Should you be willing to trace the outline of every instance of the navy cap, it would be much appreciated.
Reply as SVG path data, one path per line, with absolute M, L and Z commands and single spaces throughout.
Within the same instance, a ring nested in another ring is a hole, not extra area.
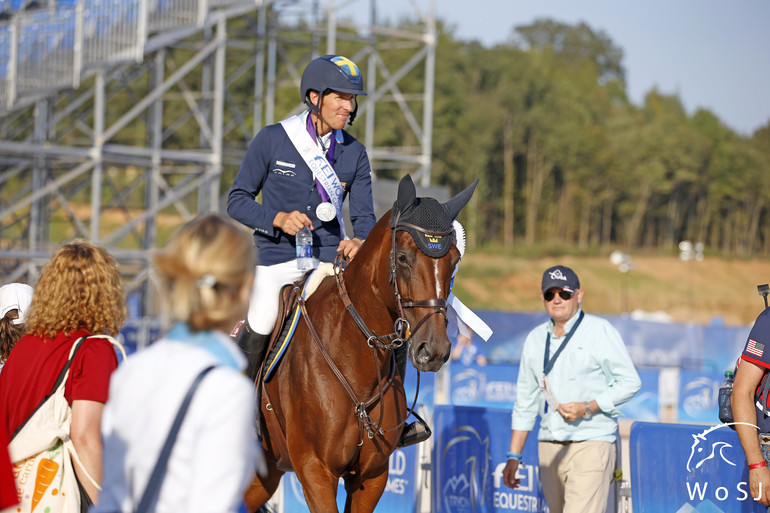
M 580 288 L 580 282 L 575 272 L 566 266 L 558 265 L 550 268 L 545 271 L 542 278 L 541 292 L 545 292 L 550 289 L 555 288 L 566 290 L 570 292 L 574 292 Z

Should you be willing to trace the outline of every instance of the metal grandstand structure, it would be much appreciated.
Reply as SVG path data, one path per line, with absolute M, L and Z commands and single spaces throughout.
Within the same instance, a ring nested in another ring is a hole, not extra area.
M 154 314 L 153 294 L 149 294 L 149 252 L 164 243 L 172 229 L 197 214 L 222 210 L 228 189 L 250 140 L 259 128 L 301 110 L 297 91 L 302 68 L 312 57 L 327 53 L 343 53 L 357 62 L 365 74 L 368 96 L 361 101 L 355 135 L 367 145 L 375 174 L 409 171 L 423 187 L 430 183 L 433 89 L 436 35 L 432 0 L 408 0 L 413 11 L 406 29 L 380 23 L 378 8 L 389 0 L 37 0 L 0 0 L 0 282 L 34 282 L 41 267 L 61 243 L 76 237 L 86 237 L 109 249 L 118 258 L 139 317 Z M 377 134 L 377 117 L 382 113 L 393 119 L 397 112 L 415 144 L 409 147 L 387 145 Z

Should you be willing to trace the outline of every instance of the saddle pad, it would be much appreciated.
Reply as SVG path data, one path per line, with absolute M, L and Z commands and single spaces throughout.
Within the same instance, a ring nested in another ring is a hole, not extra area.
M 262 381 L 267 382 L 272 378 L 273 374 L 289 345 L 298 324 L 301 314 L 301 310 L 298 304 L 294 306 L 294 311 L 288 322 L 282 327 L 281 334 L 273 350 L 268 357 L 266 370 Z M 334 274 L 334 266 L 330 263 L 321 263 L 311 274 L 307 279 L 304 286 L 302 294 L 303 299 L 307 300 L 310 296 L 318 287 L 323 279 Z

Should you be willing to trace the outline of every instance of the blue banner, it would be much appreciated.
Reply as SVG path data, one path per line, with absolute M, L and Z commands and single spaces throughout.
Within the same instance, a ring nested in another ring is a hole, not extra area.
M 680 375 L 680 383 L 678 413 L 678 420 L 691 422 L 718 423 L 718 391 L 723 375 L 711 372 L 681 370 Z
M 748 337 L 750 326 L 699 325 L 639 320 L 627 316 L 611 315 L 601 315 L 618 329 L 636 366 L 641 367 L 673 367 L 719 373 L 732 368 Z M 545 312 L 533 313 L 489 311 L 478 311 L 477 314 L 495 331 L 488 342 L 474 338 L 473 342 L 490 363 L 506 364 L 517 364 L 520 358 L 524 340 L 531 329 L 549 319 Z M 757 314 L 762 310 L 758 307 Z
M 502 483 L 502 473 L 507 461 L 506 454 L 509 447 L 511 432 L 511 415 L 509 410 L 465 407 L 436 406 L 434 417 L 434 432 L 433 477 L 434 513 L 537 512 L 547 511 L 539 476 L 536 433 L 539 425 L 535 426 L 525 445 L 522 455 L 523 464 L 518 473 L 521 483 L 520 487 L 514 490 Z
M 620 408 L 621 413 L 625 418 L 651 421 L 660 419 L 660 400 L 659 381 L 660 371 L 651 369 L 638 369 L 637 371 L 640 377 L 642 384 L 640 389 L 635 396 Z
M 386 488 L 376 508 L 374 513 L 406 513 L 418 511 L 416 504 L 416 497 L 417 489 L 415 485 L 418 467 L 417 456 L 417 446 L 411 446 L 402 449 L 398 449 L 390 456 L 388 482 Z M 286 474 L 282 478 L 284 511 L 294 513 L 309 513 L 301 485 L 295 474 L 291 472 Z M 342 481 L 339 481 L 337 495 L 337 503 L 339 511 L 344 511 L 346 493 Z
M 511 410 L 516 399 L 516 382 L 518 374 L 518 365 L 492 365 L 480 366 L 475 364 L 465 365 L 453 361 L 450 367 L 450 400 L 453 405 L 499 408 Z M 642 381 L 642 388 L 631 400 L 619 409 L 625 418 L 643 420 L 656 420 L 660 418 L 659 407 L 659 370 L 643 369 L 638 372 Z
M 686 512 L 695 513 L 766 513 L 766 508 L 752 499 L 748 484 L 748 470 L 744 454 L 736 433 L 724 424 L 704 425 L 635 422 L 631 427 L 629 450 L 630 454 L 632 502 L 634 513 Z
M 518 374 L 518 365 L 489 365 L 481 366 L 474 364 L 464 365 L 456 361 L 451 363 L 449 367 L 450 375 L 450 400 L 452 404 L 470 406 L 503 408 L 512 409 L 516 396 L 516 382 Z

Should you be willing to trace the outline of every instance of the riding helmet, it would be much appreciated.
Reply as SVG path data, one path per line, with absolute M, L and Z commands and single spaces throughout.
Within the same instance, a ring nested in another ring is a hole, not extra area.
M 340 55 L 325 55 L 313 59 L 307 66 L 302 75 L 300 88 L 303 102 L 315 111 L 317 106 L 312 105 L 309 99 L 309 92 L 312 90 L 318 92 L 322 97 L 328 90 L 357 95 L 366 95 L 364 88 L 362 75 L 358 67 L 352 60 Z M 357 109 L 357 101 L 356 106 L 350 117 L 350 124 L 354 120 Z

